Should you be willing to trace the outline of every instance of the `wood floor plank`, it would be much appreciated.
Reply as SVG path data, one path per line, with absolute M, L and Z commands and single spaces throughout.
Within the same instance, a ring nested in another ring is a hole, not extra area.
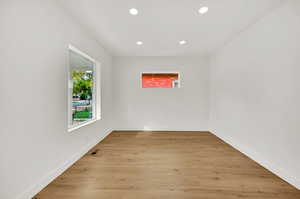
M 38 199 L 143 199 L 238 199 L 242 198 L 249 199 L 300 199 L 300 191 L 285 182 L 244 155 L 225 143 L 209 132 L 153 132 L 125 131 L 123 132 L 114 132 L 90 151 L 70 168 L 33 198 Z

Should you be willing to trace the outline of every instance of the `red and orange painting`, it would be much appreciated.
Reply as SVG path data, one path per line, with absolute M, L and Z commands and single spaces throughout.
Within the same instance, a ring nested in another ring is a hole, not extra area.
M 179 74 L 177 73 L 142 73 L 142 88 L 179 88 Z

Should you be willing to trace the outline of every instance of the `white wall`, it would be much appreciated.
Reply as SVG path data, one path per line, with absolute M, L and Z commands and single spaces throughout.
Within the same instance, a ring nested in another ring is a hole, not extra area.
M 131 130 L 140 130 L 144 129 L 159 130 L 208 130 L 208 114 L 209 110 L 208 97 L 209 96 L 208 89 L 209 71 L 208 60 L 204 58 L 187 57 L 183 58 L 177 57 L 115 57 L 113 63 L 113 73 L 114 91 L 113 95 L 114 101 L 114 108 L 115 112 L 114 116 L 117 124 L 116 129 Z M 149 89 L 141 89 L 140 72 L 166 72 L 180 72 L 181 80 L 181 88 L 177 89 Z
M 213 132 L 271 170 L 287 180 L 291 183 L 300 188 L 300 119 L 299 115 L 300 111 L 300 16 L 300 2 L 296 0 L 291 0 L 262 19 L 223 48 L 212 57 L 211 82 L 211 128 Z
M 103 48 L 98 45 L 96 41 L 87 35 L 80 26 L 57 5 L 54 0 L 25 0 L 0 0 L 0 58 L 1 62 L 0 71 L 0 123 L 0 199 L 27 198 L 61 171 L 60 169 L 68 165 L 109 132 L 112 126 L 111 119 L 112 114 L 111 83 L 111 56 L 107 54 Z M 77 130 L 71 133 L 67 133 L 67 82 L 68 48 L 69 42 L 91 56 L 102 62 L 102 120 Z

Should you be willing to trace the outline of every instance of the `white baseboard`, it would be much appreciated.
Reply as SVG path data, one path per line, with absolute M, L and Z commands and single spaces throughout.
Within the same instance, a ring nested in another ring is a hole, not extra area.
M 33 197 L 56 178 L 60 175 L 77 161 L 91 149 L 112 132 L 112 130 L 110 130 L 100 136 L 95 140 L 91 142 L 85 146 L 78 152 L 65 162 L 57 168 L 52 171 L 48 174 L 43 177 L 42 177 L 40 181 L 34 185 L 30 187 L 25 191 L 19 195 L 16 199 L 30 199 Z
M 255 151 L 244 146 L 232 138 L 226 137 L 217 133 L 214 132 L 216 131 L 211 131 L 212 133 L 230 145 L 256 162 L 279 177 L 291 185 L 300 190 L 300 180 L 295 178 L 295 177 L 286 170 L 279 167 L 275 164 L 274 163 L 269 161 L 264 157 L 256 151 Z
M 193 131 L 204 132 L 208 132 L 208 130 L 191 129 L 188 129 L 184 128 L 186 129 L 176 128 L 177 129 L 171 128 L 173 129 L 169 128 L 115 128 L 114 132 L 115 131 L 176 131 L 174 132 L 179 131 Z

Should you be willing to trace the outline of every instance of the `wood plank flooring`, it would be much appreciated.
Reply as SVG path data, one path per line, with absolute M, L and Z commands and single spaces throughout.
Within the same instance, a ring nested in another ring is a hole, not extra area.
M 206 132 L 114 132 L 96 146 L 80 160 L 33 198 L 38 199 L 242 199 L 300 199 L 300 191 L 291 186 L 279 178 L 210 133 Z

